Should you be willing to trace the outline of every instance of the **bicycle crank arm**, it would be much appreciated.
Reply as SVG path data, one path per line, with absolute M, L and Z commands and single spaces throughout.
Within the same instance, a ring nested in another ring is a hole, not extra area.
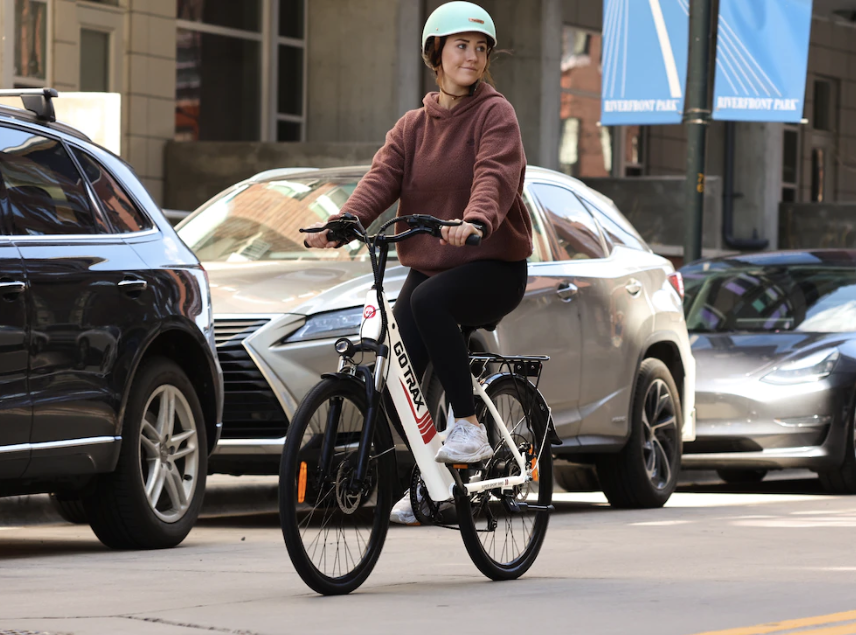
M 506 502 L 511 512 L 520 513 L 527 511 L 543 511 L 552 512 L 556 510 L 553 505 L 544 505 L 530 504 L 523 502 L 519 502 L 512 499 L 506 499 Z

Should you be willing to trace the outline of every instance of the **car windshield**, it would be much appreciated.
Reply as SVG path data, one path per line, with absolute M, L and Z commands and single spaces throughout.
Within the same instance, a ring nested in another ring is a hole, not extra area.
M 765 332 L 790 331 L 832 333 L 856 330 L 856 270 L 850 267 L 821 265 L 727 266 L 723 268 L 711 267 L 709 262 L 682 269 L 685 285 L 684 309 L 688 330 L 692 332 Z
M 355 240 L 340 249 L 308 249 L 303 245 L 304 235 L 297 230 L 326 220 L 339 212 L 357 185 L 358 178 L 306 178 L 286 178 L 244 185 L 218 198 L 179 227 L 178 232 L 183 241 L 193 250 L 201 261 L 239 262 L 265 260 L 312 260 L 367 261 L 369 257 L 365 244 Z M 373 234 L 382 222 L 394 216 L 397 208 L 397 202 L 367 229 Z M 396 258 L 395 252 L 390 250 L 389 258 Z

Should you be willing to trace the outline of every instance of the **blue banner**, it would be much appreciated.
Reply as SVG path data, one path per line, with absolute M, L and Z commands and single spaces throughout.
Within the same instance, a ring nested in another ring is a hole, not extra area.
M 641 125 L 676 124 L 682 121 L 687 69 L 689 0 L 604 0 L 601 105 L 601 125 Z
M 720 120 L 783 122 L 799 122 L 803 115 L 803 110 L 812 7 L 812 0 L 720 0 L 714 95 L 712 118 Z

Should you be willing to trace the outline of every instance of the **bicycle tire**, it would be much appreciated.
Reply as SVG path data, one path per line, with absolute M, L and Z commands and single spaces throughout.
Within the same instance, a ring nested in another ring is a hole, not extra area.
M 279 505 L 281 528 L 288 553 L 297 573 L 310 588 L 323 595 L 337 595 L 351 593 L 364 582 L 374 568 L 383 546 L 388 529 L 395 474 L 395 459 L 392 441 L 387 422 L 381 418 L 376 424 L 368 474 L 371 488 L 358 494 L 349 491 L 346 485 L 355 465 L 360 435 L 367 411 L 366 389 L 355 380 L 328 378 L 316 385 L 301 402 L 288 430 L 282 455 L 279 479 Z M 326 430 L 333 419 L 337 421 L 334 450 L 329 469 L 325 475 L 319 464 Z M 330 414 L 334 400 L 341 399 L 341 407 L 338 416 Z M 352 529 L 354 542 L 347 543 Z
M 518 579 L 533 565 L 543 544 L 549 520 L 549 511 L 512 512 L 501 499 L 502 493 L 498 489 L 456 500 L 456 508 L 462 539 L 472 561 L 485 576 L 496 581 Z M 553 485 L 551 446 L 545 435 L 548 414 L 538 393 L 529 382 L 509 374 L 494 381 L 486 390 L 515 439 L 519 439 L 518 448 L 531 444 L 527 451 L 530 457 L 539 457 L 537 464 L 537 505 L 551 505 Z M 484 477 L 489 479 L 518 472 L 516 462 L 504 460 L 511 457 L 507 449 L 503 452 L 500 438 L 493 425 L 486 425 L 496 454 L 487 464 Z M 509 545 L 509 533 L 513 531 L 515 520 L 519 520 L 523 536 L 527 536 L 526 527 L 527 520 L 531 525 L 524 548 L 514 552 L 521 541 L 516 541 L 513 533 Z M 526 498 L 532 504 L 532 481 L 515 489 L 514 499 L 521 501 Z M 485 405 L 477 400 L 477 417 L 484 423 L 487 410 Z M 496 538 L 499 533 L 504 533 L 505 542 L 499 555 L 496 548 Z M 489 516 L 504 513 L 491 531 Z M 517 409 L 505 409 L 506 402 L 517 402 Z M 531 414 L 521 421 L 518 416 L 527 410 Z M 513 557 L 502 558 L 507 553 Z

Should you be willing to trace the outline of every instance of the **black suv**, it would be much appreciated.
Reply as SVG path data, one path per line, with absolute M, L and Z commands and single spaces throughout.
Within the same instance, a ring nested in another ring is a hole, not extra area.
M 0 496 L 50 492 L 67 518 L 88 522 L 100 540 L 109 547 L 139 549 L 171 547 L 182 541 L 196 522 L 205 490 L 208 456 L 220 437 L 223 377 L 216 357 L 208 281 L 196 257 L 181 241 L 127 163 L 73 129 L 55 122 L 51 89 L 0 91 L 0 96 L 21 95 L 26 109 L 0 107 Z

